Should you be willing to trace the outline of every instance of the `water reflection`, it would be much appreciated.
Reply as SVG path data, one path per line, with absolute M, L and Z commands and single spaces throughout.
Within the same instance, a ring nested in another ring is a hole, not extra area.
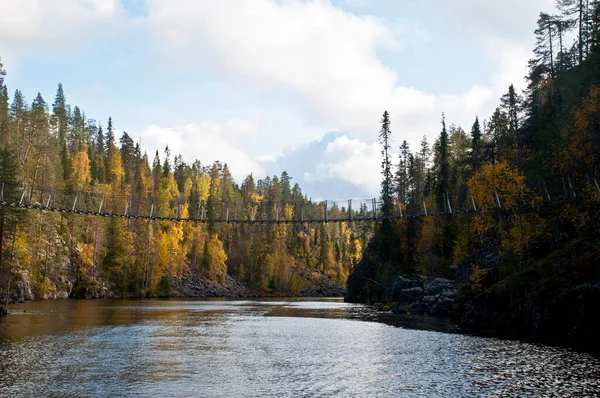
M 251 397 L 282 396 L 571 396 L 596 394 L 600 389 L 600 361 L 593 356 L 562 349 L 501 340 L 394 327 L 381 322 L 364 322 L 375 316 L 363 307 L 330 300 L 318 301 L 180 301 L 176 300 L 102 301 L 67 301 L 35 302 L 13 307 L 13 312 L 0 326 L 0 396 L 246 396 Z

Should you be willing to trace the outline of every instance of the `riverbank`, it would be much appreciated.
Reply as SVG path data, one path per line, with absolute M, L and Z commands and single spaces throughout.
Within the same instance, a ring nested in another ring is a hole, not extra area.
M 453 325 L 442 331 L 516 340 L 568 348 L 600 355 L 600 340 L 597 336 L 597 310 L 600 306 L 600 287 L 593 253 L 578 258 L 581 262 L 574 262 L 571 269 L 549 274 L 539 267 L 525 270 L 512 277 L 501 278 L 496 269 L 485 270 L 479 289 L 473 289 L 470 283 L 457 284 L 450 280 L 437 278 L 428 283 L 421 277 L 410 279 L 398 277 L 382 303 L 375 304 L 373 309 L 390 313 L 390 317 L 396 317 L 398 323 L 409 321 L 424 329 L 439 330 L 429 326 L 435 323 Z
M 346 286 L 336 284 L 325 275 L 319 272 L 308 272 L 302 275 L 303 284 L 302 289 L 295 294 L 287 292 L 259 292 L 246 284 L 239 278 L 228 274 L 223 283 L 215 282 L 199 274 L 189 272 L 180 278 L 172 278 L 161 294 L 147 294 L 143 295 L 121 294 L 115 289 L 109 288 L 102 284 L 97 284 L 95 289 L 88 288 L 66 278 L 55 281 L 48 280 L 48 287 L 44 292 L 35 291 L 27 274 L 22 274 L 12 289 L 9 304 L 15 304 L 35 300 L 76 299 L 166 298 L 188 298 L 192 299 L 211 298 L 232 298 L 230 299 L 273 297 L 343 297 L 346 292 Z M 0 307 L 0 316 L 6 313 L 4 307 Z M 0 295 L 0 301 L 5 303 L 6 297 Z

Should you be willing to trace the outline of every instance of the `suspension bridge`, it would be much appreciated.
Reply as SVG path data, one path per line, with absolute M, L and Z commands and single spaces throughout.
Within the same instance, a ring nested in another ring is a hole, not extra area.
M 392 220 L 465 214 L 502 209 L 501 196 L 496 192 L 489 192 L 493 205 L 479 207 L 468 191 L 461 194 L 444 193 L 437 203 L 444 203 L 441 211 L 428 211 L 426 201 L 423 199 L 409 207 L 398 202 L 393 202 L 393 209 L 384 214 L 381 200 L 376 198 L 370 199 L 327 200 L 317 201 L 303 199 L 296 201 L 282 201 L 275 203 L 265 200 L 258 202 L 247 201 L 219 202 L 186 200 L 181 198 L 165 201 L 151 196 L 115 195 L 90 191 L 70 191 L 62 189 L 34 188 L 25 184 L 18 189 L 18 194 L 5 195 L 5 183 L 1 184 L 0 205 L 14 208 L 103 217 L 157 221 L 232 224 L 286 224 L 331 223 Z M 541 186 L 539 194 L 547 204 L 561 201 L 577 199 L 577 191 L 569 179 L 567 183 L 563 182 L 564 191 L 559 194 L 550 194 L 545 184 Z M 587 183 L 600 193 L 600 187 L 597 180 Z M 518 212 L 525 212 L 529 210 L 523 204 Z
M 246 224 L 288 224 L 357 222 L 362 221 L 381 221 L 387 219 L 401 219 L 449 214 L 462 214 L 480 211 L 471 198 L 471 207 L 452 210 L 450 195 L 445 196 L 445 208 L 443 212 L 429 213 L 424 200 L 421 204 L 423 210 L 416 214 L 408 214 L 405 206 L 395 202 L 393 215 L 384 215 L 381 202 L 378 198 L 369 199 L 325 200 L 320 201 L 304 200 L 293 202 L 285 202 L 271 203 L 267 201 L 242 203 L 238 202 L 224 202 L 192 201 L 179 198 L 168 202 L 168 206 L 161 208 L 156 197 L 146 197 L 142 198 L 131 195 L 111 195 L 95 192 L 80 192 L 38 188 L 32 189 L 25 185 L 19 188 L 18 200 L 14 194 L 12 200 L 4 196 L 4 184 L 2 184 L 2 195 L 0 195 L 0 205 L 14 208 L 71 214 L 141 220 L 180 222 Z M 285 217 L 285 211 L 291 209 L 292 216 Z M 186 217 L 182 216 L 184 205 L 187 213 Z M 212 213 L 208 211 L 210 205 L 213 209 Z

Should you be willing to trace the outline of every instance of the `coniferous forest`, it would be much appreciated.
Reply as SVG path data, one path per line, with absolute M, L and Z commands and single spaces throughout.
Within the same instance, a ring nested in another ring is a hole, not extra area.
M 396 275 L 429 280 L 438 277 L 454 279 L 463 286 L 454 302 L 454 314 L 463 325 L 519 337 L 529 337 L 570 344 L 586 344 L 593 340 L 593 314 L 600 303 L 600 168 L 600 1 L 557 0 L 558 15 L 541 13 L 535 30 L 536 46 L 530 61 L 527 88 L 520 94 L 510 85 L 492 115 L 484 121 L 476 117 L 468 128 L 448 124 L 442 114 L 439 136 L 430 148 L 426 139 L 415 152 L 404 140 L 399 148 L 399 160 L 389 157 L 389 143 L 391 138 L 390 115 L 386 112 L 381 121 L 382 171 L 381 198 L 384 213 L 402 205 L 405 214 L 438 214 L 434 216 L 390 220 L 382 222 L 349 279 L 347 301 L 384 302 L 398 299 Z M 410 306 L 401 306 L 403 312 L 411 312 Z M 394 131 L 396 138 L 403 132 Z

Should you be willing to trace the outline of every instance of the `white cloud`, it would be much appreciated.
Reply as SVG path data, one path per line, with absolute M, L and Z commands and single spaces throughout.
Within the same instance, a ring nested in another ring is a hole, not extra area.
M 56 56 L 72 50 L 95 35 L 104 34 L 116 28 L 121 20 L 122 8 L 120 0 L 0 0 L 0 40 L 3 44 L 2 57 L 9 63 L 16 65 L 24 55 L 47 56 Z
M 356 139 L 352 139 L 345 135 L 336 139 L 332 142 L 328 143 L 323 162 L 317 165 L 314 172 L 307 172 L 304 176 L 305 180 L 311 182 L 316 181 L 341 180 L 357 187 L 356 192 L 378 192 L 379 183 L 380 149 L 378 143 L 367 144 Z
M 264 168 L 259 160 L 254 159 L 247 153 L 228 141 L 228 136 L 243 135 L 248 128 L 247 124 L 235 119 L 220 123 L 207 123 L 193 124 L 171 128 L 167 128 L 151 125 L 139 134 L 142 138 L 143 146 L 148 152 L 151 162 L 157 149 L 162 160 L 164 148 L 168 145 L 172 156 L 181 154 L 188 163 L 198 159 L 203 165 L 208 165 L 218 160 L 223 163 L 227 163 L 235 179 L 240 182 L 248 174 L 252 172 L 258 175 L 264 175 Z
M 184 0 L 159 1 L 148 0 L 149 21 L 158 38 L 162 38 L 164 47 L 170 61 L 191 65 L 211 63 L 215 68 L 254 83 L 283 87 L 294 94 L 297 107 L 312 126 L 327 125 L 368 143 L 376 133 L 381 115 L 386 108 L 391 114 L 396 137 L 406 138 L 413 145 L 417 145 L 424 133 L 432 138 L 439 133 L 441 112 L 445 112 L 450 121 L 469 126 L 477 115 L 484 118 L 490 114 L 511 82 L 520 83 L 526 66 L 522 56 L 525 48 L 520 44 L 514 48 L 509 41 L 500 41 L 489 35 L 486 43 L 497 48 L 483 51 L 497 64 L 497 72 L 486 86 L 467 87 L 461 95 L 445 95 L 441 93 L 427 93 L 406 85 L 393 69 L 383 64 L 377 57 L 378 47 L 395 47 L 399 51 L 403 44 L 395 29 L 391 29 L 383 19 L 352 14 L 333 6 L 329 1 L 273 0 L 203 2 Z M 462 19 L 470 18 L 469 7 L 478 7 L 475 0 L 460 2 L 463 12 Z

